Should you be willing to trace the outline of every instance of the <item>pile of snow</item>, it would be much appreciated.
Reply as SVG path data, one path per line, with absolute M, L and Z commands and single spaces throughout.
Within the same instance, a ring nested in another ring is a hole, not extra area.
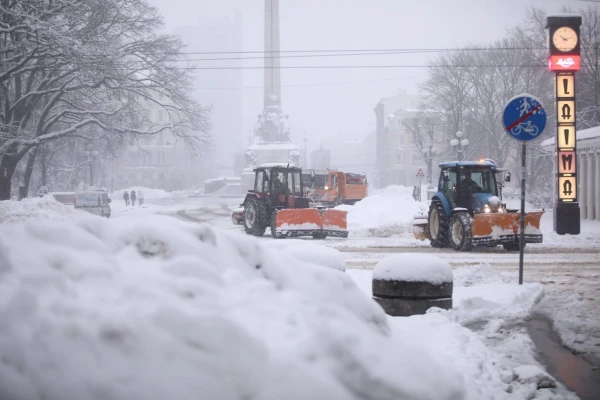
M 400 234 L 412 236 L 412 227 L 413 217 L 420 212 L 428 212 L 428 201 L 417 202 L 412 197 L 412 187 L 396 186 L 390 186 L 380 191 L 376 191 L 352 206 L 344 205 L 335 208 L 348 211 L 348 227 L 351 236 L 375 236 L 382 237 Z
M 316 244 L 306 241 L 270 241 L 265 246 L 279 248 L 286 254 L 299 260 L 324 266 L 329 267 L 336 270 L 345 271 L 345 263 L 343 255 L 339 250 L 321 245 Z
M 453 282 L 453 271 L 448 262 L 434 255 L 414 253 L 405 253 L 386 257 L 378 262 L 375 267 L 372 274 L 373 279 L 382 280 L 399 280 L 409 282 L 426 282 L 434 284 L 440 284 L 448 282 Z
M 142 187 L 135 186 L 130 188 L 116 190 L 112 193 L 110 197 L 114 200 L 122 200 L 123 195 L 126 190 L 130 195 L 132 190 L 135 191 L 137 197 L 139 191 L 141 191 L 145 200 L 154 199 L 159 199 L 171 197 L 173 196 L 173 194 L 164 190 L 160 189 L 153 189 Z
M 47 195 L 42 198 L 28 198 L 21 201 L 11 201 L 13 200 L 0 201 L 0 224 L 4 223 L 19 222 L 29 220 L 67 220 L 71 219 L 73 215 L 82 213 L 81 211 L 75 210 L 73 206 L 68 206 L 56 201 L 52 195 Z
M 424 350 L 428 343 L 391 336 L 387 317 L 376 303 L 363 294 L 345 273 L 289 256 L 285 249 L 265 248 L 256 238 L 216 231 L 211 227 L 157 215 L 150 219 L 142 216 L 109 220 L 87 215 L 72 221 L 35 221 L 0 225 L 0 399 L 24 399 L 196 399 L 200 397 L 210 399 L 459 399 L 464 397 L 463 377 L 446 357 Z

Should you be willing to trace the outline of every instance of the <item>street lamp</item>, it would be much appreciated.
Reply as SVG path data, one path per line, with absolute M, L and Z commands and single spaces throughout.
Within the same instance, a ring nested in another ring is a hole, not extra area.
M 461 131 L 457 131 L 456 135 L 458 139 L 451 139 L 450 142 L 451 146 L 457 151 L 459 161 L 462 161 L 464 152 L 469 143 L 468 139 L 460 139 L 463 137 L 463 133 Z
M 98 151 L 94 150 L 86 149 L 84 152 L 88 159 L 90 176 L 89 177 L 90 182 L 89 186 L 92 187 L 94 186 L 94 161 L 98 156 L 99 155 Z

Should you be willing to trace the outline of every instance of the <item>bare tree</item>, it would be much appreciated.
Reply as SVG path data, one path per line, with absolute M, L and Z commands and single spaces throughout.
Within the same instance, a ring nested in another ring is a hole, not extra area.
M 31 0 L 19 2 L 0 0 L 0 200 L 10 198 L 11 180 L 19 162 L 29 153 L 29 163 L 35 161 L 37 146 L 64 138 L 91 140 L 88 127 L 96 126 L 99 133 L 92 139 L 110 141 L 120 136 L 137 135 L 151 135 L 168 130 L 194 147 L 209 141 L 207 109 L 201 107 L 191 98 L 190 70 L 177 65 L 183 44 L 176 37 L 156 34 L 162 23 L 155 9 L 147 5 L 144 0 Z M 151 105 L 164 109 L 168 117 L 166 121 L 150 122 L 143 119 L 144 111 Z M 26 168 L 25 175 L 31 174 L 31 168 Z

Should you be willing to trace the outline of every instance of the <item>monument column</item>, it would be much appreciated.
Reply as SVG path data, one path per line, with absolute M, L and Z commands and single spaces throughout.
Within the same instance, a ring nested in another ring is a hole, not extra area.
M 273 105 L 269 98 L 272 94 L 276 96 L 276 105 L 281 106 L 280 60 L 279 25 L 279 0 L 265 0 L 264 52 L 264 106 L 266 109 L 268 105 Z

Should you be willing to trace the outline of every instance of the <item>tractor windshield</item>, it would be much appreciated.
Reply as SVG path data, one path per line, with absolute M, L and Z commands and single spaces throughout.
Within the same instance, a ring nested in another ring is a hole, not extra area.
M 271 173 L 270 191 L 274 194 L 284 194 L 289 195 L 302 196 L 302 189 L 301 184 L 302 184 L 300 171 L 296 170 L 278 169 L 273 169 Z
M 489 169 L 474 168 L 468 169 L 467 168 L 460 172 L 460 182 L 463 183 L 470 182 L 469 183 L 473 189 L 472 192 L 477 193 L 486 193 L 494 195 L 497 195 L 497 190 L 496 185 L 495 176 L 493 171 Z

